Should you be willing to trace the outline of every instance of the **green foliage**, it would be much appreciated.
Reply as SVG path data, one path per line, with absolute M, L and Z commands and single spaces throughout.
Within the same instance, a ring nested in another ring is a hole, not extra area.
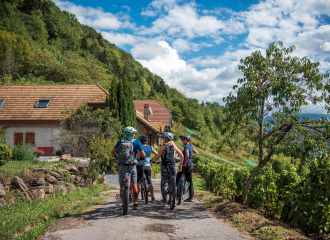
M 19 144 L 14 147 L 12 151 L 12 159 L 18 161 L 37 161 L 35 156 L 33 152 L 33 150 L 29 144 Z
M 5 140 L 6 134 L 5 136 L 5 131 L 4 129 L 0 127 L 0 161 L 5 162 L 6 162 L 11 159 L 12 155 L 12 150 L 10 146 L 6 144 L 5 145 Z
M 64 171 L 62 175 L 63 177 L 63 181 L 68 183 L 72 183 L 74 179 L 73 178 L 70 172 L 68 171 Z

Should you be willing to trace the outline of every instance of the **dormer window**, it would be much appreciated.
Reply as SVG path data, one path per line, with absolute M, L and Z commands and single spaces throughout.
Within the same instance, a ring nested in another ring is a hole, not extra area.
M 39 99 L 35 105 L 35 108 L 47 108 L 50 103 L 51 99 Z
M 0 99 L 0 109 L 4 103 L 5 103 L 6 99 Z

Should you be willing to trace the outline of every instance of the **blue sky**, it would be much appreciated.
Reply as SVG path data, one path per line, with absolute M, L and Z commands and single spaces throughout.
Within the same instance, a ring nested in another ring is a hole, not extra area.
M 252 0 L 248 1 L 238 0 L 217 2 L 208 0 L 200 1 L 172 0 L 134 1 L 130 0 L 114 1 L 103 0 L 99 1 L 73 0 L 66 1 L 60 0 L 53 0 L 59 7 L 76 15 L 79 21 L 98 30 L 106 39 L 132 54 L 134 58 L 151 71 L 162 77 L 170 87 L 174 87 L 183 92 L 188 96 L 199 100 L 220 102 L 222 98 L 232 91 L 232 87 L 242 75 L 238 68 L 239 60 L 246 57 L 256 50 L 264 51 L 270 43 L 280 40 L 287 46 L 296 45 L 295 55 L 301 57 L 306 56 L 321 63 L 321 71 L 330 70 L 330 0 L 268 0 L 260 1 Z M 312 106 L 303 111 L 307 113 L 322 113 L 322 106 Z

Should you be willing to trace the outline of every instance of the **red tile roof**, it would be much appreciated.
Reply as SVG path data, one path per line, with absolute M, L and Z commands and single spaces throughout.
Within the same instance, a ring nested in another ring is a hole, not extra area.
M 143 114 L 137 110 L 136 111 L 136 116 L 137 120 L 139 120 L 142 124 L 146 126 L 152 130 L 157 133 L 163 133 L 165 130 L 165 125 L 163 123 L 154 121 L 149 121 L 144 118 L 144 114 Z
M 143 114 L 144 112 L 144 106 L 145 104 L 149 104 L 149 106 L 152 110 L 153 114 L 151 114 L 149 120 L 151 121 L 162 122 L 165 126 L 169 126 L 170 125 L 171 111 L 159 102 L 155 100 L 135 100 L 134 102 L 136 110 L 137 110 Z
M 64 110 L 66 105 L 69 110 L 73 109 L 76 110 L 84 103 L 101 104 L 105 102 L 106 97 L 110 93 L 97 84 L 95 85 L 7 85 L 0 86 L 0 99 L 7 99 L 0 109 L 0 121 L 48 121 L 61 120 L 66 116 L 60 113 Z M 49 108 L 35 108 L 34 106 L 39 99 L 52 99 L 48 107 Z

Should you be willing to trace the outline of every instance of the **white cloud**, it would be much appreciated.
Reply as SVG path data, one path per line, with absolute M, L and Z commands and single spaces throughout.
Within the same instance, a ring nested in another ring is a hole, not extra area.
M 102 8 L 98 8 L 86 7 L 80 5 L 76 5 L 68 1 L 54 0 L 55 4 L 61 9 L 72 13 L 76 15 L 77 19 L 82 23 L 89 26 L 94 27 L 97 29 L 110 30 L 116 30 L 124 28 L 129 28 L 134 26 L 129 21 L 129 16 L 121 13 L 119 14 L 113 14 L 109 12 L 104 12 Z
M 154 0 L 141 12 L 141 15 L 151 17 L 157 16 L 156 15 L 163 10 L 167 11 L 176 4 L 177 0 Z
M 105 31 L 100 32 L 102 33 L 103 37 L 109 41 L 110 42 L 115 44 L 119 46 L 128 45 L 132 45 L 146 40 L 146 38 L 129 34 L 122 33 L 118 33 L 111 31 L 107 32 Z

